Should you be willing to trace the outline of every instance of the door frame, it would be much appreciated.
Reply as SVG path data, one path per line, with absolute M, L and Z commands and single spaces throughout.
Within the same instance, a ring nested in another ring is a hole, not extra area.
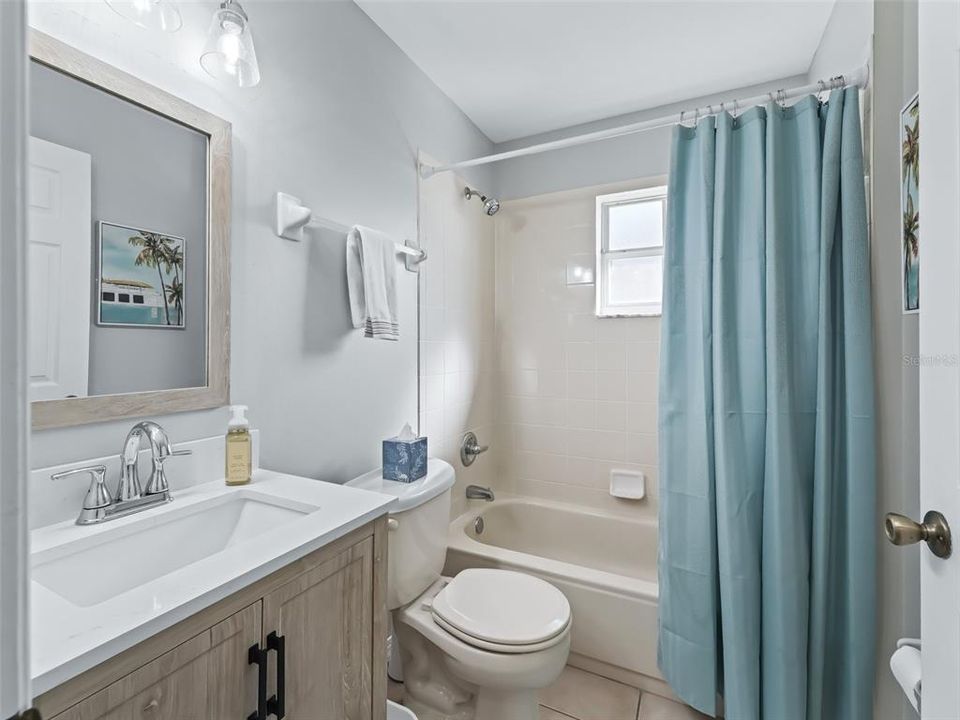
M 15 716 L 30 706 L 28 587 L 28 539 L 26 481 L 28 477 L 29 407 L 27 395 L 26 346 L 26 187 L 27 87 L 26 12 L 24 0 L 0 0 L 0 718 Z
M 960 713 L 960 651 L 960 610 L 956 607 L 960 591 L 960 553 L 956 550 L 960 520 L 960 453 L 956 450 L 960 431 L 960 289 L 956 280 L 960 272 L 960 220 L 956 199 L 960 194 L 960 56 L 960 3 L 952 2 L 920 2 L 918 10 L 918 50 L 922 135 L 920 151 L 922 193 L 922 295 L 919 322 L 920 376 L 919 393 L 920 479 L 920 512 L 940 510 L 953 530 L 954 553 L 948 560 L 935 557 L 925 546 L 920 549 L 921 564 L 922 718 L 929 719 L 958 717 Z

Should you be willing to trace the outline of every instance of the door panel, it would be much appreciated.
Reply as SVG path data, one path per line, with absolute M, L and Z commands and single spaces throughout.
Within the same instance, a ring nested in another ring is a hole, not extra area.
M 919 3 L 919 84 L 922 134 L 920 139 L 922 204 L 922 296 L 920 316 L 920 438 L 921 514 L 933 509 L 942 512 L 954 533 L 954 553 L 943 560 L 921 546 L 922 716 L 927 719 L 960 718 L 960 583 L 960 554 L 956 546 L 960 520 L 958 481 L 960 477 L 960 455 L 957 451 L 960 434 L 960 322 L 960 259 L 957 240 L 960 235 L 960 216 L 957 211 L 960 194 L 960 159 L 958 142 L 960 122 L 960 65 L 957 52 L 960 42 L 958 2 Z
M 340 720 L 369 720 L 372 716 L 371 662 L 373 651 L 373 538 L 368 538 L 321 565 L 290 582 L 264 598 L 264 645 L 269 632 L 274 631 L 285 638 L 285 717 L 294 720 L 317 720 L 321 718 L 336 718 Z M 276 693 L 277 654 L 271 652 L 268 695 Z
M 31 401 L 87 396 L 92 275 L 91 158 L 89 154 L 32 137 L 29 141 L 28 194 L 29 281 L 28 286 L 29 329 L 28 362 Z

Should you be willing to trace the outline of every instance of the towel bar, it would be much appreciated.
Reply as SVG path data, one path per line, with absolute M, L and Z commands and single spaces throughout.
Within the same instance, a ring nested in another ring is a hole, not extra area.
M 295 241 L 302 241 L 304 237 L 304 229 L 308 227 L 320 227 L 346 234 L 350 231 L 350 227 L 325 218 L 314 218 L 311 209 L 301 204 L 300 198 L 281 192 L 276 193 L 275 232 L 279 237 Z M 427 259 L 427 253 L 414 242 L 406 239 L 405 244 L 396 243 L 396 250 L 399 255 L 403 255 L 406 269 L 413 272 L 418 272 L 418 265 Z

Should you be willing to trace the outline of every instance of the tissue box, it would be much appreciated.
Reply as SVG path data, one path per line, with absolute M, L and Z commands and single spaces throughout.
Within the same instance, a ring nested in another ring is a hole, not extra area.
M 382 441 L 382 454 L 383 478 L 406 483 L 413 482 L 425 476 L 427 471 L 427 437 L 418 437 L 406 442 L 396 437 Z

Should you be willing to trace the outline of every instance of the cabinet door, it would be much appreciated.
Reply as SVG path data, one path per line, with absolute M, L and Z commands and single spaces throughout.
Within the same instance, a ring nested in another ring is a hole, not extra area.
M 369 720 L 373 717 L 371 667 L 374 649 L 373 638 L 373 538 L 369 537 L 340 554 L 308 571 L 264 597 L 263 619 L 265 636 L 273 632 L 284 638 L 285 666 L 285 718 L 289 720 Z M 269 694 L 276 693 L 277 653 L 272 651 L 269 663 Z
M 261 603 L 257 602 L 214 626 L 103 689 L 57 716 L 53 720 L 242 720 L 257 709 L 257 684 L 256 667 L 248 664 L 248 648 L 261 640 Z

